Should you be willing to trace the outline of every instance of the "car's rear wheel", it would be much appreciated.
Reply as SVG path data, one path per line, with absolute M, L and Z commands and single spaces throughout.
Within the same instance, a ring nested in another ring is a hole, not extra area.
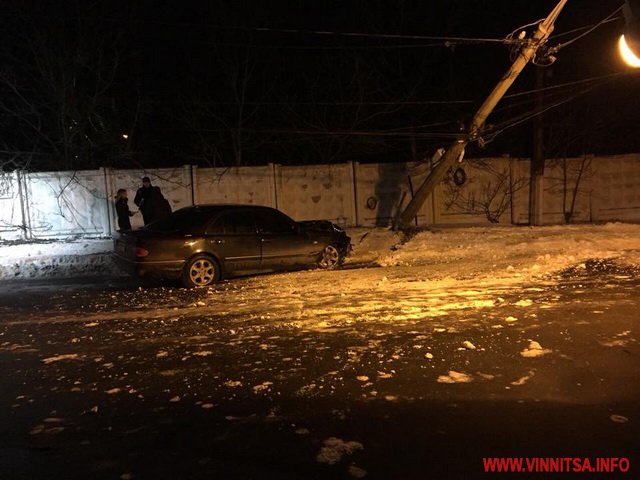
M 333 245 L 327 245 L 323 250 L 320 255 L 318 262 L 318 267 L 325 270 L 329 270 L 334 269 L 340 266 L 344 260 L 343 256 L 338 249 Z
M 198 287 L 204 287 L 209 286 L 217 282 L 220 278 L 220 269 L 216 260 L 207 255 L 200 255 L 191 259 L 186 263 L 182 278 L 182 282 L 184 286 L 189 288 Z

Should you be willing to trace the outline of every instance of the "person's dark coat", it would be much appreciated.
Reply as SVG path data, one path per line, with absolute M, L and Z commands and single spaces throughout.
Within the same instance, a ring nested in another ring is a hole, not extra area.
M 171 213 L 170 206 L 167 213 L 167 207 L 168 203 L 162 194 L 160 188 L 156 186 L 143 186 L 137 190 L 134 202 L 139 208 L 142 214 L 144 223 L 146 225 L 164 218 Z
M 124 198 L 120 198 L 115 204 L 118 222 L 119 230 L 131 230 L 130 217 L 134 215 L 129 209 L 128 203 L 128 199 Z

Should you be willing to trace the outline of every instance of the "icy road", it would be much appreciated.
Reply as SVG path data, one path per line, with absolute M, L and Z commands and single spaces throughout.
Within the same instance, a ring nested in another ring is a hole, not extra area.
M 459 257 L 452 276 L 452 263 L 441 257 L 448 269 L 415 261 L 402 248 L 391 255 L 398 260 L 378 268 L 350 268 L 335 272 L 309 271 L 232 280 L 210 289 L 186 291 L 170 285 L 133 286 L 131 281 L 87 284 L 69 281 L 14 284 L 0 292 L 0 478 L 104 479 L 271 478 L 485 478 L 482 457 L 628 457 L 632 471 L 620 478 L 635 478 L 640 470 L 637 440 L 640 436 L 639 269 L 618 259 L 574 259 L 560 269 L 531 276 L 523 273 L 540 270 L 505 257 L 491 260 L 485 272 Z M 493 266 L 502 274 L 486 274 Z

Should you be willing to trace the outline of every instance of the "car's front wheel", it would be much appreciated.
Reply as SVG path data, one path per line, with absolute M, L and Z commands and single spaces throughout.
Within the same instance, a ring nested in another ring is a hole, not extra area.
M 318 267 L 325 270 L 329 270 L 334 269 L 340 266 L 344 260 L 343 256 L 339 250 L 333 245 L 327 245 L 323 250 L 320 255 L 318 262 Z
M 199 255 L 189 260 L 185 266 L 182 277 L 182 282 L 184 286 L 188 288 L 209 286 L 217 282 L 220 278 L 220 269 L 216 260 L 206 255 Z

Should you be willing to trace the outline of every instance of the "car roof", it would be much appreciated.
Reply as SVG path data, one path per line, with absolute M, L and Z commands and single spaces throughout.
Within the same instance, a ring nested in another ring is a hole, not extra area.
M 271 207 L 262 205 L 248 204 L 203 204 L 199 205 L 196 205 L 184 207 L 177 211 L 209 211 L 214 212 L 219 211 L 241 209 L 249 208 L 254 209 L 264 209 L 275 210 Z

